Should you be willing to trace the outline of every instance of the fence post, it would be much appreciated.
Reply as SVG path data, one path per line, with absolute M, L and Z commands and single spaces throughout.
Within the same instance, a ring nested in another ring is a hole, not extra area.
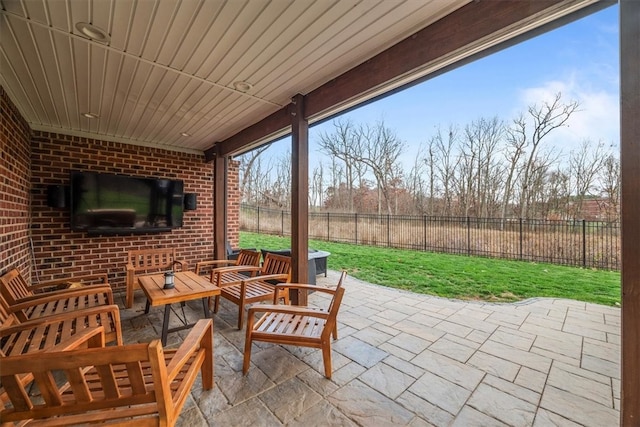
M 330 241 L 330 212 L 327 212 L 327 241 Z
M 427 216 L 425 215 L 423 215 L 423 240 L 424 244 L 423 248 L 425 252 L 427 249 Z
M 467 229 L 467 255 L 470 256 L 471 254 L 471 246 L 470 227 L 470 217 L 468 216 L 466 217 Z
M 522 262 L 523 258 L 523 223 L 522 218 L 519 218 L 519 258 Z
M 582 244 L 583 242 L 582 248 L 583 256 L 582 263 L 583 267 L 586 267 L 586 221 L 584 218 L 582 221 Z
M 387 214 L 387 246 L 390 247 L 391 247 L 391 243 L 390 241 L 391 237 L 390 226 L 390 214 Z
M 257 212 L 257 233 L 260 234 L 260 208 L 258 205 Z
M 355 243 L 357 246 L 358 242 L 358 213 L 356 212 L 354 216 L 355 216 Z

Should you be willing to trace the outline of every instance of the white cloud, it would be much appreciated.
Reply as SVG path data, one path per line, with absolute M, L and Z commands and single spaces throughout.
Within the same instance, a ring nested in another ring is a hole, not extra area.
M 619 117 L 619 95 L 616 91 L 593 87 L 593 81 L 589 82 L 581 79 L 579 73 L 573 73 L 564 80 L 555 80 L 546 82 L 539 86 L 526 89 L 521 92 L 521 111 L 526 111 L 527 107 L 535 104 L 540 106 L 545 102 L 551 102 L 557 93 L 561 93 L 563 102 L 577 101 L 580 109 L 571 116 L 566 126 L 555 131 L 549 135 L 549 140 L 565 154 L 578 147 L 583 140 L 601 141 L 608 146 L 618 147 L 620 130 Z

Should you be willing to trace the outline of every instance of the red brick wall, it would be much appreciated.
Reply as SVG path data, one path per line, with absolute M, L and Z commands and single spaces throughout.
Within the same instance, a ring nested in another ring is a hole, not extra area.
M 33 190 L 32 221 L 32 232 L 36 262 L 35 266 L 42 281 L 81 272 L 108 273 L 111 285 L 115 288 L 124 286 L 125 267 L 128 250 L 137 249 L 175 247 L 179 258 L 186 260 L 192 266 L 199 260 L 211 258 L 213 253 L 213 230 L 212 163 L 204 163 L 204 156 L 138 146 L 35 131 L 32 140 L 31 182 Z M 184 212 L 184 226 L 167 232 L 108 236 L 90 236 L 84 232 L 70 231 L 70 214 L 68 208 L 49 208 L 46 203 L 47 186 L 53 184 L 69 185 L 70 170 L 87 171 L 184 180 L 184 193 L 197 193 L 197 210 Z
M 0 208 L 3 212 L 0 218 L 0 274 L 16 267 L 34 282 L 80 273 L 108 273 L 111 285 L 121 289 L 124 285 L 126 254 L 129 249 L 175 247 L 179 257 L 186 260 L 192 268 L 196 261 L 213 258 L 213 163 L 204 163 L 204 156 L 114 142 L 103 141 L 31 130 L 0 85 L 0 134 Z M 46 197 L 47 185 L 69 185 L 70 170 L 81 170 L 128 175 L 184 180 L 184 192 L 197 193 L 197 211 L 184 211 L 184 226 L 169 232 L 111 236 L 89 236 L 85 232 L 71 232 L 69 208 L 47 208 Z M 237 163 L 230 162 L 228 200 L 229 239 L 233 245 L 237 244 L 238 234 L 237 228 L 239 211 L 238 170 Z M 33 241 L 33 260 L 29 243 L 30 236 Z
M 0 230 L 0 275 L 12 268 L 19 268 L 22 273 L 28 275 L 30 270 L 29 226 L 30 220 L 30 129 L 8 97 L 3 87 L 0 86 Z

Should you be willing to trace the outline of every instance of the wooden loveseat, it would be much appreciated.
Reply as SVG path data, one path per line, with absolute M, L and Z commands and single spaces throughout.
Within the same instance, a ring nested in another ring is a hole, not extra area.
M 165 350 L 158 339 L 146 344 L 139 344 L 37 353 L 3 358 L 0 380 L 5 389 L 7 400 L 0 409 L 0 422 L 4 425 L 9 423 L 47 425 L 85 425 L 97 423 L 138 426 L 174 426 L 200 371 L 203 390 L 213 389 L 213 328 L 211 319 L 200 320 L 177 349 Z M 32 376 L 37 387 L 27 387 L 19 379 L 25 376 Z
M 187 263 L 177 259 L 175 253 L 175 249 L 143 249 L 141 250 L 134 250 L 128 251 L 126 270 L 126 307 L 131 308 L 133 304 L 135 289 L 139 288 L 138 277 L 144 275 L 155 274 L 179 267 L 180 270 L 187 271 Z

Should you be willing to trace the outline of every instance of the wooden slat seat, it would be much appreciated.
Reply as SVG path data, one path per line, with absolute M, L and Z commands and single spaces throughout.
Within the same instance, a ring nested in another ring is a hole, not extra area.
M 0 328 L 0 349 L 4 355 L 22 354 L 53 349 L 61 342 L 68 339 L 86 329 L 95 328 L 102 326 L 105 331 L 105 343 L 114 342 L 119 345 L 123 343 L 122 339 L 119 309 L 115 304 L 110 306 L 98 307 L 50 317 L 33 321 L 29 321 Z
M 144 275 L 156 274 L 164 271 L 176 269 L 180 271 L 186 271 L 188 267 L 186 261 L 180 260 L 176 258 L 176 252 L 174 248 L 168 249 L 150 249 L 132 250 L 127 252 L 126 277 L 126 308 L 131 308 L 133 305 L 134 295 L 134 291 L 139 288 L 138 277 Z
M 164 350 L 158 339 L 150 343 L 32 354 L 4 358 L 0 375 L 8 400 L 0 414 L 3 423 L 16 422 L 37 425 L 74 425 L 94 423 L 145 426 L 151 425 L 174 426 L 199 372 L 201 373 L 203 390 L 213 389 L 213 325 L 211 319 L 200 320 L 176 350 Z M 39 391 L 38 395 L 30 395 L 29 391 L 17 378 L 22 375 L 32 375 Z M 56 380 L 55 374 L 64 376 L 64 381 Z
M 244 309 L 247 304 L 272 300 L 274 298 L 275 284 L 289 281 L 291 272 L 291 258 L 274 254 L 267 254 L 262 267 L 249 267 L 243 266 L 223 267 L 212 270 L 211 277 L 211 282 L 222 289 L 220 296 L 237 305 L 238 305 L 238 329 L 242 329 L 244 321 Z M 278 292 L 277 297 L 289 302 L 289 291 Z M 218 312 L 219 297 L 216 297 L 214 311 Z M 254 275 L 248 278 L 247 275 Z
M 274 305 L 257 305 L 250 308 L 248 316 L 243 363 L 243 373 L 247 374 L 250 364 L 252 342 L 258 341 L 316 348 L 320 348 L 322 352 L 325 376 L 330 379 L 332 375 L 331 350 L 331 335 L 337 340 L 337 316 L 344 292 L 342 284 L 347 273 L 343 272 L 336 288 L 330 289 L 313 285 L 299 284 L 281 284 L 276 286 L 276 292 L 287 291 L 292 289 L 321 292 L 331 294 L 332 298 L 328 308 L 324 309 L 315 307 L 278 305 L 278 298 L 274 297 Z M 263 313 L 257 320 L 255 315 L 259 313 Z

